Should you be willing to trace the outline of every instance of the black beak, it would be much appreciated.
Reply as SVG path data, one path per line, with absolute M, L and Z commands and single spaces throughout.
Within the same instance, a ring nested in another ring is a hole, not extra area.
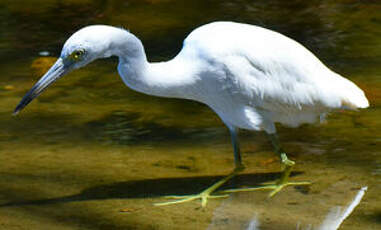
M 69 66 L 66 66 L 61 58 L 59 58 L 56 62 L 48 71 L 31 89 L 22 99 L 14 110 L 13 115 L 16 115 L 25 107 L 35 98 L 39 95 L 50 85 L 64 75 L 69 72 L 70 69 Z

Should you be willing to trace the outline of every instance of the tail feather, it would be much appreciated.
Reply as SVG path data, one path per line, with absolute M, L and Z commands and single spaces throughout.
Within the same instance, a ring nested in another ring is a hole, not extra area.
M 345 109 L 350 109 L 355 110 L 359 108 L 365 108 L 369 107 L 369 103 L 363 91 L 351 82 L 354 87 L 349 93 L 348 91 L 349 94 L 343 96 L 341 102 L 342 107 Z
M 344 78 L 339 75 L 339 79 L 337 92 L 339 95 L 341 99 L 341 108 L 346 109 L 356 110 L 360 108 L 365 108 L 369 107 L 369 103 L 363 91 L 356 85 L 352 82 L 347 79 Z
M 351 101 L 343 99 L 341 102 L 341 106 L 343 109 L 356 110 L 359 108 L 367 108 L 369 105 L 368 101 L 365 103 L 356 103 L 356 104 Z

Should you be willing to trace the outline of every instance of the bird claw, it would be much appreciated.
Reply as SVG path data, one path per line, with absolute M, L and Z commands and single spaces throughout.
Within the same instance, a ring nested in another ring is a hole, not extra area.
M 269 197 L 273 197 L 275 195 L 285 187 L 290 186 L 294 186 L 309 185 L 312 183 L 310 182 L 282 182 L 284 183 L 276 182 L 264 182 L 266 183 L 261 183 L 261 186 L 246 188 L 241 188 L 225 190 L 224 190 L 219 193 L 224 193 L 243 192 L 247 192 L 259 190 L 273 190 L 269 193 Z
M 279 192 L 285 187 L 290 186 L 311 185 L 311 182 L 284 182 L 282 183 L 276 183 L 272 185 L 267 185 L 270 187 L 267 189 L 270 189 L 274 190 L 270 192 L 268 196 L 270 198 L 274 196 Z
M 174 201 L 163 202 L 159 203 L 154 203 L 155 206 L 163 206 L 175 204 L 184 203 L 190 201 L 196 200 L 197 199 L 201 199 L 201 206 L 202 208 L 206 207 L 207 201 L 209 199 L 225 198 L 229 196 L 228 194 L 218 195 L 211 195 L 208 193 L 206 193 L 202 192 L 202 193 L 194 195 L 174 196 L 166 196 L 163 198 L 174 199 L 178 199 Z

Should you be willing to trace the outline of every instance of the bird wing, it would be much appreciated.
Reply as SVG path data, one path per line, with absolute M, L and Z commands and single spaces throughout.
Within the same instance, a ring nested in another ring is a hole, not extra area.
M 183 50 L 194 55 L 216 69 L 224 69 L 228 77 L 224 79 L 229 87 L 222 87 L 225 89 L 230 88 L 238 97 L 245 97 L 245 101 L 250 101 L 251 105 L 268 111 L 283 112 L 301 111 L 324 112 L 330 109 L 345 108 L 357 108 L 364 108 L 368 106 L 368 102 L 362 90 L 358 88 L 355 84 L 329 69 L 313 54 L 299 43 L 279 33 L 261 27 L 245 24 L 229 22 L 215 22 L 200 27 L 195 30 L 185 39 Z
M 310 109 L 318 110 L 323 108 L 327 104 L 324 98 L 321 97 L 321 90 L 314 77 L 313 72 L 304 66 L 298 66 L 296 61 L 290 58 L 280 58 L 280 56 L 272 55 L 257 57 L 254 55 L 246 54 L 241 57 L 240 66 L 235 66 L 238 62 L 227 61 L 228 67 L 239 83 L 240 91 L 245 93 L 247 97 L 251 98 L 251 102 L 253 106 L 261 108 L 267 111 L 282 112 L 290 112 L 295 110 Z M 227 57 L 227 59 L 235 59 L 238 57 Z M 247 66 L 244 68 L 241 66 Z
M 312 109 L 316 110 L 325 107 L 334 107 L 341 103 L 327 87 L 323 88 L 331 80 L 333 73 L 309 51 L 297 42 L 276 32 L 252 25 L 228 22 L 216 22 L 198 28 L 190 34 L 184 43 L 184 50 L 192 51 L 197 50 L 197 55 L 209 65 L 222 66 L 229 76 L 224 84 L 231 84 L 230 90 L 234 90 L 236 96 L 246 97 L 252 106 L 258 107 L 269 111 L 286 112 L 291 110 Z

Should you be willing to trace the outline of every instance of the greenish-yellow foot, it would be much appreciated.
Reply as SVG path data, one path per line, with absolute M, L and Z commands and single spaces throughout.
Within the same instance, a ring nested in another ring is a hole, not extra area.
M 157 203 L 153 204 L 156 206 L 161 206 L 184 203 L 198 199 L 202 200 L 201 201 L 201 206 L 202 208 L 206 207 L 206 205 L 208 201 L 208 199 L 221 198 L 225 198 L 229 196 L 228 194 L 216 195 L 211 195 L 214 191 L 222 185 L 233 177 L 240 171 L 243 169 L 243 166 L 237 167 L 236 168 L 232 173 L 218 181 L 214 184 L 200 193 L 198 194 L 193 195 L 175 196 L 166 196 L 163 198 L 175 199 L 177 200 L 159 203 Z
M 289 182 L 288 179 L 293 167 L 295 163 L 287 158 L 287 156 L 283 155 L 281 156 L 281 160 L 283 171 L 281 177 L 276 181 L 275 182 L 263 183 L 259 186 L 247 188 L 241 188 L 225 190 L 224 190 L 219 193 L 245 192 L 260 190 L 273 190 L 269 193 L 269 197 L 272 197 L 284 188 L 288 186 L 296 186 L 309 185 L 312 183 L 310 182 Z
M 163 206 L 175 204 L 183 203 L 191 201 L 198 199 L 201 199 L 201 206 L 202 208 L 206 207 L 206 206 L 208 199 L 220 198 L 224 198 L 229 196 L 228 194 L 220 195 L 212 195 L 206 191 L 201 192 L 201 193 L 193 195 L 175 196 L 165 196 L 164 198 L 172 199 L 176 199 L 177 200 L 172 201 L 157 203 L 153 204 L 156 206 Z

